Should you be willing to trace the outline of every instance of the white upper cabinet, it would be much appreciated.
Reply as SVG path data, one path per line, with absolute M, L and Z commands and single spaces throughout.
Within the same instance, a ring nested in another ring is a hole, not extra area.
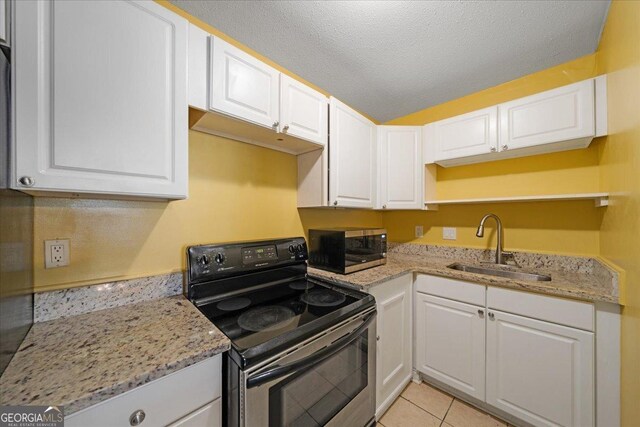
M 217 37 L 210 35 L 205 31 L 191 24 L 189 30 L 189 105 L 209 113 L 199 116 L 192 129 L 297 155 L 321 149 L 326 145 L 328 128 L 328 98 L 320 93 L 282 73 L 240 49 Z
M 424 163 L 436 163 L 445 167 L 588 147 L 593 137 L 606 135 L 606 76 L 601 76 L 594 79 L 590 79 L 459 116 L 428 124 L 424 128 Z
M 377 207 L 384 209 L 421 209 L 423 202 L 423 189 L 424 185 L 423 174 L 421 127 L 401 126 L 378 126 L 378 161 L 379 193 Z
M 588 80 L 562 87 L 506 103 L 500 105 L 500 151 L 529 147 L 538 145 L 588 138 L 580 144 L 586 147 L 595 133 L 594 94 L 594 80 Z
M 211 58 L 209 94 L 209 108 L 253 123 L 278 130 L 279 112 L 279 81 L 280 73 L 275 69 L 218 37 L 209 36 Z
M 434 161 L 436 162 L 491 153 L 497 150 L 497 122 L 498 108 L 495 106 L 454 117 L 427 125 L 433 127 L 429 134 L 433 135 L 433 143 L 435 147 L 435 156 Z
M 373 208 L 375 204 L 376 162 L 376 125 L 362 115 L 331 96 L 330 101 L 330 131 L 329 174 L 329 205 L 334 206 L 364 208 Z
M 497 311 L 490 310 L 487 325 L 487 363 L 486 402 L 535 426 L 550 426 L 585 427 L 594 425 L 594 333 Z
M 280 128 L 282 133 L 301 138 L 325 146 L 327 142 L 328 130 L 328 98 L 324 95 L 299 82 L 284 74 L 280 74 Z
M 188 181 L 187 21 L 154 2 L 126 1 L 97 1 L 89 2 L 67 1 L 15 1 L 14 75 L 15 79 L 15 135 L 12 170 L 13 189 L 38 192 L 63 192 L 133 197 L 186 198 Z

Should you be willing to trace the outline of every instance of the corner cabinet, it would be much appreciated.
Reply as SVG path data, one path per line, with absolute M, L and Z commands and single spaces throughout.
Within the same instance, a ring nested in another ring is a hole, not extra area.
M 376 125 L 360 114 L 335 98 L 330 97 L 330 119 L 329 182 L 329 205 L 341 207 L 370 208 L 375 207 L 376 175 Z
M 13 188 L 36 194 L 59 192 L 120 197 L 179 199 L 188 195 L 187 21 L 154 2 L 122 1 L 69 2 L 15 1 L 14 75 L 15 79 L 15 133 L 12 166 Z
M 424 184 L 423 175 L 424 165 L 422 161 L 422 140 L 420 127 L 404 126 L 378 126 L 378 191 L 377 208 L 382 209 L 423 209 L 423 190 Z
M 376 418 L 380 417 L 400 394 L 410 379 L 412 371 L 412 294 L 413 274 L 408 274 L 372 287 L 369 291 L 376 299 L 377 314 L 376 379 Z

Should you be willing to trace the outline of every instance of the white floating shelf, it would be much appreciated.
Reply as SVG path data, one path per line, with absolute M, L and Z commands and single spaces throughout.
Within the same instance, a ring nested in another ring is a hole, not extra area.
M 464 204 L 500 203 L 523 202 L 565 201 L 580 200 L 593 200 L 596 207 L 603 207 L 608 205 L 609 193 L 579 193 L 577 194 L 566 194 L 546 195 L 524 196 L 503 197 L 487 198 L 462 199 L 440 200 L 433 200 L 425 201 L 425 206 L 437 209 L 437 205 Z

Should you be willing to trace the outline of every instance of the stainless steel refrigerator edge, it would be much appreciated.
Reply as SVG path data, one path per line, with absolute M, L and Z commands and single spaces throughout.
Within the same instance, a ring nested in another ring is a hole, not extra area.
M 0 129 L 0 375 L 8 365 L 33 323 L 33 273 L 32 269 L 33 239 L 33 199 L 28 195 L 9 189 L 9 168 L 11 156 L 10 150 L 12 134 L 11 123 L 11 115 L 13 103 L 11 95 L 11 67 L 9 43 L 11 39 L 3 34 L 10 34 L 9 8 L 11 1 L 0 2 L 0 7 L 7 7 L 0 16 L 3 21 L 5 33 L 0 35 Z

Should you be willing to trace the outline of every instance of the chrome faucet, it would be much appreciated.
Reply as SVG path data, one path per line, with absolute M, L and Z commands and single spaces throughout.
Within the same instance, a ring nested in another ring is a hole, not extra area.
M 487 219 L 491 217 L 496 220 L 497 226 L 497 245 L 495 259 L 495 263 L 502 265 L 507 265 L 505 259 L 505 255 L 512 255 L 512 253 L 503 251 L 503 227 L 501 221 L 497 215 L 491 213 L 485 215 L 481 220 L 480 224 L 477 229 L 476 236 L 479 237 L 484 237 L 484 224 Z

